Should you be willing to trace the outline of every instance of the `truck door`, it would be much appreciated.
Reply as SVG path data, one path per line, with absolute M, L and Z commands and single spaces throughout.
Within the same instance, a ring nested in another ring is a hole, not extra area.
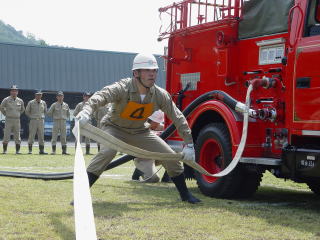
M 301 5 L 301 8 L 305 7 L 306 13 L 304 19 L 300 14 L 301 28 L 300 34 L 303 36 L 296 38 L 291 36 L 298 33 L 293 30 L 293 28 L 299 29 L 299 22 L 296 27 L 292 21 L 291 30 L 292 28 L 290 39 L 296 39 L 295 46 L 295 51 L 293 79 L 293 113 L 293 125 L 295 129 L 306 130 L 320 130 L 320 0 L 311 0 L 309 1 L 299 1 L 306 3 Z

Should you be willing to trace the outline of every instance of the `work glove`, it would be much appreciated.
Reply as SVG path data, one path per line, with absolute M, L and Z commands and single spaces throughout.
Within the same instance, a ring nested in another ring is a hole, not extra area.
M 194 145 L 192 144 L 186 144 L 183 149 L 182 152 L 183 156 L 183 160 L 188 161 L 195 161 L 195 154 Z
M 84 110 L 82 110 L 76 117 L 76 118 L 79 122 L 79 124 L 83 126 L 84 125 L 88 123 L 90 119 L 90 115 Z

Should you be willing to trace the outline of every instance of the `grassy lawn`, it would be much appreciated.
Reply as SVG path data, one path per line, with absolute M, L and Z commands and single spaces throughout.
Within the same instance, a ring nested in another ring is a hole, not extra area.
M 134 165 L 130 162 L 124 165 L 105 173 L 92 188 L 93 204 L 98 237 L 103 240 L 112 239 L 165 239 L 174 240 L 179 239 L 233 240 L 304 240 L 320 240 L 320 198 L 308 190 L 307 186 L 277 179 L 268 173 L 264 176 L 262 185 L 254 197 L 249 200 L 233 200 L 215 199 L 203 196 L 199 191 L 194 181 L 188 181 L 188 185 L 193 193 L 202 200 L 202 204 L 192 205 L 179 201 L 177 192 L 172 184 L 143 184 L 129 181 Z M 73 208 L 68 204 L 72 198 L 72 180 L 54 181 L 33 180 L 4 177 L 0 177 L 0 239 L 75 239 L 74 229 Z M 42 156 L 35 154 L 31 156 L 26 154 L 17 156 L 11 153 L 4 155 L 0 155 L 0 170 L 13 171 L 48 172 L 58 172 L 73 171 L 73 156 L 52 155 Z M 92 156 L 86 156 L 88 162 Z M 21 152 L 26 152 L 25 147 Z

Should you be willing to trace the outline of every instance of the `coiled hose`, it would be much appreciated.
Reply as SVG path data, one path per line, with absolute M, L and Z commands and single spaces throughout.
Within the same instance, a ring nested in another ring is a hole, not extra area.
M 247 111 L 244 104 L 236 100 L 226 93 L 222 91 L 218 90 L 214 90 L 206 93 L 200 96 L 190 103 L 185 109 L 182 113 L 187 117 L 201 104 L 207 101 L 212 100 L 218 100 L 224 103 L 232 109 L 238 111 L 243 112 Z M 34 179 L 49 180 L 58 180 L 73 179 L 73 172 L 53 173 L 42 173 L 20 172 L 4 171 L 0 171 L 0 176 L 22 178 Z M 129 155 L 125 155 L 113 161 L 108 165 L 104 171 L 110 170 L 123 164 L 135 158 L 134 156 Z M 170 124 L 160 136 L 164 140 L 173 134 L 176 128 L 173 124 Z

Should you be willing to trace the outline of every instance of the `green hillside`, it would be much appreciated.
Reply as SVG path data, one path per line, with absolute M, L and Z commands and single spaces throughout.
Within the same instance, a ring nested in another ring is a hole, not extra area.
M 40 39 L 38 40 L 31 34 L 27 35 L 29 36 L 24 36 L 22 32 L 23 31 L 17 31 L 15 28 L 8 24 L 6 24 L 2 21 L 0 19 L 0 42 L 7 42 L 25 44 L 45 45 L 48 45 L 44 42 L 46 41 Z

